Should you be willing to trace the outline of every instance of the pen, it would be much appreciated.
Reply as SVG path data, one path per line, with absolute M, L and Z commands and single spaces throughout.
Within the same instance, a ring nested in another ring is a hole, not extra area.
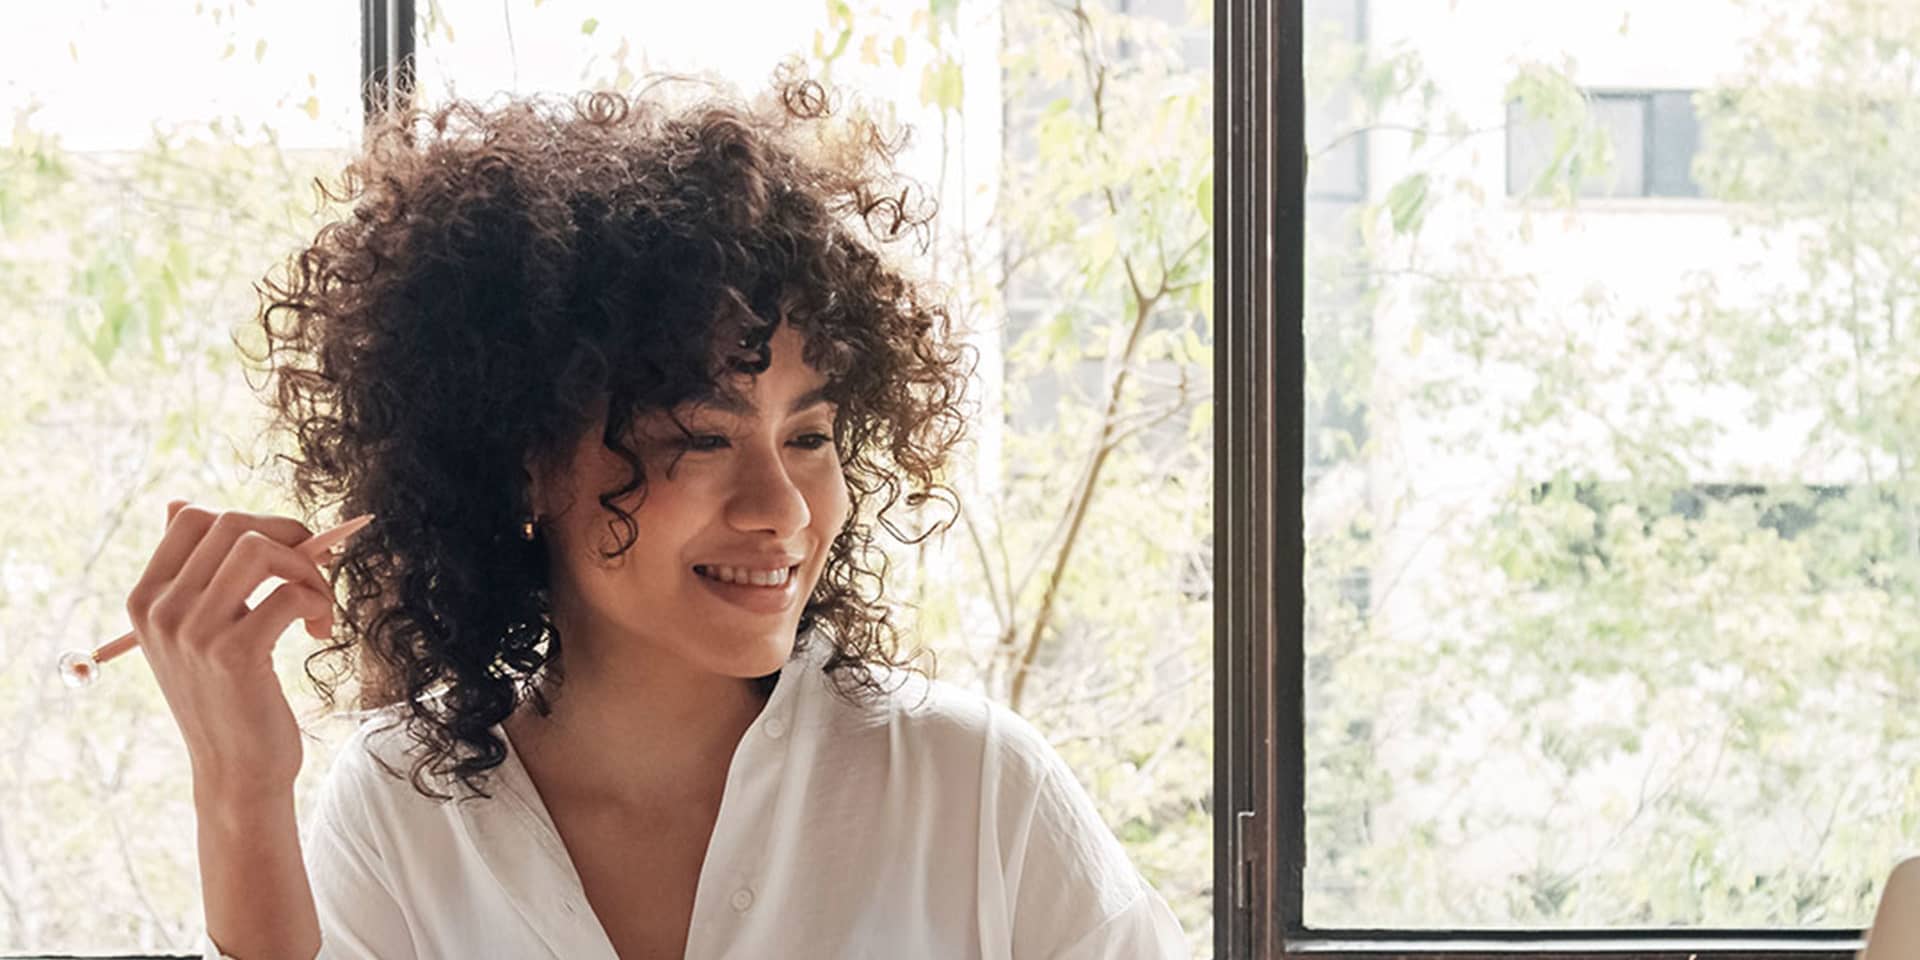
M 57 666 L 62 679 L 68 686 L 77 688 L 87 686 L 96 680 L 103 664 L 129 651 L 139 644 L 134 631 L 130 630 L 124 634 L 95 648 L 92 652 L 70 651 L 60 657 Z M 300 553 L 316 563 L 329 551 L 363 528 L 374 519 L 375 514 L 363 514 L 312 536 L 295 547 Z

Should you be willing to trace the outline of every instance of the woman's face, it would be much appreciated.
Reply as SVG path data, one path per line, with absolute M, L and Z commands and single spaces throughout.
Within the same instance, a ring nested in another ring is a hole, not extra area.
M 628 466 L 600 443 L 603 422 L 589 429 L 575 450 L 572 467 L 553 494 L 538 498 L 553 577 L 553 601 L 563 630 L 587 631 L 591 658 L 625 658 L 628 645 L 644 649 L 646 657 L 672 656 L 699 670 L 739 677 L 762 676 L 779 668 L 788 658 L 802 611 L 825 565 L 828 549 L 848 518 L 850 500 L 834 442 L 835 408 L 815 393 L 826 380 L 801 360 L 802 337 L 783 323 L 771 340 L 771 367 L 756 378 L 735 379 L 744 405 L 731 410 L 723 400 L 691 406 L 677 412 L 693 436 L 684 439 L 663 412 L 640 419 L 630 445 L 645 459 L 645 489 L 619 502 L 639 528 L 632 549 L 608 562 L 597 555 L 620 544 L 618 518 L 598 505 L 597 495 L 625 484 Z

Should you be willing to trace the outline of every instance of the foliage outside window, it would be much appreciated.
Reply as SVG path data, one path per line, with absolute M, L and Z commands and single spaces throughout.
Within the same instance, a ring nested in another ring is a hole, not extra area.
M 1920 813 L 1920 716 L 1909 707 L 1920 685 L 1920 420 L 1915 223 L 1920 216 L 1920 9 L 1903 0 L 1430 4 L 1372 0 L 1362 43 L 1343 42 L 1337 16 L 1308 11 L 1308 93 L 1351 87 L 1360 96 L 1309 152 L 1364 130 L 1375 188 L 1361 201 L 1309 207 L 1307 276 L 1306 924 L 1318 928 L 1862 928 L 1891 865 L 1914 852 Z M 1699 149 L 1687 172 L 1702 196 L 1689 204 L 1624 206 L 1589 194 L 1639 163 L 1590 96 L 1592 90 L 1692 88 Z M 1542 138 L 1518 205 L 1507 199 L 1503 140 L 1522 117 Z

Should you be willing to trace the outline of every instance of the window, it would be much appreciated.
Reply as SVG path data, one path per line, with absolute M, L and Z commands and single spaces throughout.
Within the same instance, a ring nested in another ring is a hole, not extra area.
M 1240 57 L 1276 41 L 1283 64 L 1300 57 L 1308 85 L 1300 112 L 1279 103 L 1280 133 L 1228 141 L 1222 163 L 1272 166 L 1277 202 L 1235 210 L 1221 249 L 1253 241 L 1270 209 L 1283 260 L 1276 277 L 1231 254 L 1222 356 L 1246 356 L 1224 378 L 1221 492 L 1222 528 L 1270 531 L 1272 543 L 1222 544 L 1222 699 L 1251 705 L 1222 718 L 1223 884 L 1248 887 L 1247 943 L 1297 952 L 1474 950 L 1562 955 L 1600 949 L 1752 956 L 1793 949 L 1838 958 L 1854 947 L 1892 864 L 1916 852 L 1911 768 L 1920 735 L 1890 704 L 1920 683 L 1907 615 L 1916 565 L 1910 432 L 1887 418 L 1913 401 L 1903 365 L 1916 287 L 1896 224 L 1910 221 L 1915 91 L 1907 74 L 1920 34 L 1870 5 L 1842 11 L 1791 3 L 1426 4 L 1373 0 L 1348 84 L 1366 92 L 1349 127 L 1366 134 L 1370 179 L 1360 203 L 1289 203 L 1292 155 L 1320 156 L 1312 110 L 1343 81 L 1314 66 L 1327 55 L 1286 43 L 1322 35 L 1314 2 L 1284 5 L 1305 28 L 1244 37 Z M 1624 197 L 1716 197 L 1738 203 L 1630 205 L 1595 202 Z M 1257 123 L 1258 95 L 1245 90 L 1223 124 Z M 1263 795 L 1260 743 L 1276 743 L 1273 795 Z M 1261 419 L 1265 409 L 1300 410 L 1299 434 Z M 1272 361 L 1272 394 L 1235 380 Z M 1267 308 L 1283 335 L 1264 341 Z
M 81 693 L 63 688 L 51 667 L 61 652 L 115 636 L 126 629 L 124 598 L 164 526 L 165 499 L 181 492 L 251 510 L 275 509 L 246 466 L 265 457 L 244 426 L 259 408 L 234 367 L 230 335 L 246 326 L 258 303 L 244 279 L 271 265 L 260 251 L 288 248 L 319 225 L 310 179 L 341 162 L 360 132 L 356 55 L 358 24 L 334 5 L 109 2 L 12 6 L 0 37 L 0 345 L 1 476 L 11 517 L 0 543 L 0 658 L 6 695 L 0 789 L 0 953 L 182 952 L 190 948 L 199 917 L 188 766 L 167 707 L 138 655 L 107 665 L 106 681 Z M 299 672 L 290 648 L 283 669 Z
M 1690 90 L 1649 92 L 1592 92 L 1589 103 L 1591 122 L 1599 129 L 1610 149 L 1612 163 L 1581 180 L 1579 195 L 1594 197 L 1698 197 L 1701 191 L 1690 170 L 1699 145 L 1699 127 Z M 1508 152 L 1507 194 L 1524 195 L 1552 163 L 1557 133 L 1548 119 L 1532 117 L 1520 103 L 1509 103 L 1507 124 Z

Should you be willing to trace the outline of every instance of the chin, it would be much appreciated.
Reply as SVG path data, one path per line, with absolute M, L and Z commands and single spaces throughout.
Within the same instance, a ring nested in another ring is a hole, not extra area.
M 791 626 L 780 631 L 754 637 L 751 642 L 736 648 L 729 672 L 745 678 L 754 678 L 768 675 L 782 668 L 790 657 L 795 646 Z
M 787 643 L 780 647 L 778 655 L 774 657 L 753 675 L 755 677 L 766 676 L 782 669 L 788 662 L 792 649 L 792 643 Z

